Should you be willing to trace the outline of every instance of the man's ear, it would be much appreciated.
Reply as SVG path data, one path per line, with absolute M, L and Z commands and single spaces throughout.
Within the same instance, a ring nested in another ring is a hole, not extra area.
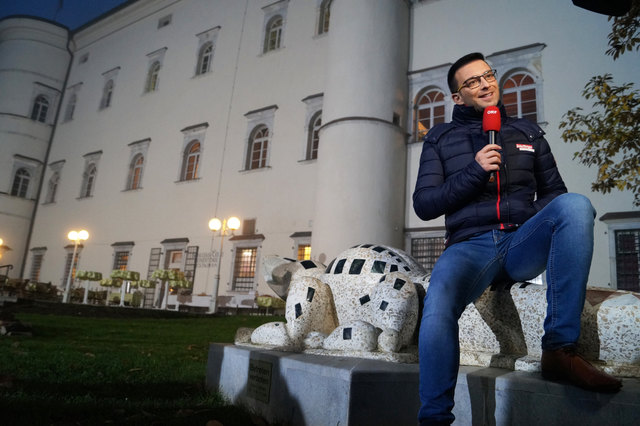
M 464 105 L 464 100 L 463 102 L 462 98 L 458 92 L 451 94 L 453 102 L 458 105 Z

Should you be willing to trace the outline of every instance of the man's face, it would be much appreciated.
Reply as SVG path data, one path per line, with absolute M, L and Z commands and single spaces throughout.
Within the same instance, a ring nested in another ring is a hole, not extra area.
M 457 92 L 451 95 L 454 102 L 459 105 L 465 105 L 474 107 L 478 111 L 483 111 L 488 106 L 497 106 L 500 96 L 497 79 L 491 82 L 487 82 L 484 78 L 480 78 L 480 85 L 473 89 L 467 87 L 463 87 Z M 481 60 L 478 60 L 473 62 L 469 63 L 457 70 L 454 76 L 459 86 L 465 83 L 469 78 L 479 76 L 492 69 L 487 63 Z

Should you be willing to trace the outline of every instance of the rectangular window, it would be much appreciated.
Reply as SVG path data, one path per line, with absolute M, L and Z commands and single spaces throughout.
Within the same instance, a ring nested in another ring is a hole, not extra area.
M 114 270 L 126 270 L 128 265 L 129 253 L 129 251 L 116 251 L 114 257 L 113 271 Z
M 184 269 L 184 273 L 187 280 L 193 283 L 195 278 L 195 274 L 197 265 L 199 246 L 188 246 L 186 249 L 186 257 Z
M 615 231 L 616 267 L 617 289 L 621 290 L 636 291 L 640 291 L 640 229 L 632 229 L 630 230 L 621 230 Z
M 30 281 L 35 282 L 39 282 L 40 275 L 42 263 L 43 262 L 44 254 L 42 253 L 34 253 L 32 259 L 31 269 L 30 274 Z
M 237 247 L 234 261 L 233 284 L 232 289 L 235 291 L 250 291 L 254 289 L 254 282 L 256 266 L 257 251 L 257 247 Z
M 310 260 L 311 258 L 311 245 L 309 244 L 300 244 L 299 246 L 298 244 L 297 260 Z
M 419 264 L 420 264 L 430 273 L 433 269 L 435 263 L 444 250 L 444 237 L 428 237 L 426 238 L 415 238 L 411 239 L 411 254 Z
M 78 265 L 78 260 L 79 252 L 76 253 L 75 261 L 73 263 L 73 269 L 71 265 L 72 263 L 73 252 L 68 252 L 65 261 L 65 267 L 63 281 L 63 285 L 67 286 L 66 285 L 69 275 L 71 270 L 71 277 L 72 283 L 75 278 L 77 263 Z

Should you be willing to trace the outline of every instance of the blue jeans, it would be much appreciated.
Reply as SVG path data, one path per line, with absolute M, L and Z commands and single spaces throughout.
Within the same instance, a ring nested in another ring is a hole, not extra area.
M 546 269 L 547 287 L 547 314 L 544 324 L 543 349 L 550 350 L 577 343 L 580 333 L 580 318 L 583 307 L 593 248 L 593 231 L 595 212 L 589 200 L 582 195 L 569 193 L 558 196 L 515 231 L 507 232 L 496 230 L 487 232 L 450 246 L 443 253 L 434 267 L 425 299 L 419 335 L 420 387 L 421 408 L 418 415 L 421 425 L 453 423 L 454 392 L 458 373 L 460 355 L 458 321 L 466 306 L 478 298 L 498 275 L 506 273 L 515 281 L 524 281 L 536 277 Z

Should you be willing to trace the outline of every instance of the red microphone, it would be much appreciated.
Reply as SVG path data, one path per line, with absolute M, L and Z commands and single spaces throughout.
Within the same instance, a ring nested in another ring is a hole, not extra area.
M 501 127 L 501 117 L 499 108 L 496 106 L 489 106 L 484 109 L 483 120 L 483 132 L 489 132 L 489 144 L 496 144 L 496 132 L 499 132 Z

